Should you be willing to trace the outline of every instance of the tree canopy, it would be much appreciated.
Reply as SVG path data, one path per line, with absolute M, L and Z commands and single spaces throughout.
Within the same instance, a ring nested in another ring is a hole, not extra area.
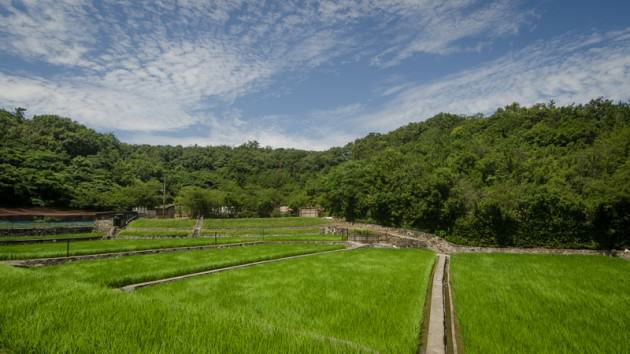
M 386 134 L 373 133 L 342 147 L 319 152 L 261 147 L 256 141 L 237 146 L 199 147 L 132 145 L 120 142 L 112 134 L 100 134 L 69 119 L 47 115 L 25 119 L 22 111 L 0 110 L 0 196 L 4 206 L 46 206 L 97 209 L 126 209 L 136 205 L 152 207 L 161 204 L 162 182 L 166 177 L 167 202 L 178 201 L 187 208 L 209 215 L 249 216 L 268 216 L 281 204 L 295 209 L 309 205 L 323 205 L 330 214 L 349 219 L 430 231 L 457 242 L 478 245 L 568 247 L 612 247 L 629 244 L 630 216 L 630 108 L 629 104 L 597 99 L 586 104 L 558 107 L 552 103 L 524 107 L 514 104 L 499 109 L 489 117 L 439 114 L 423 122 L 413 123 Z

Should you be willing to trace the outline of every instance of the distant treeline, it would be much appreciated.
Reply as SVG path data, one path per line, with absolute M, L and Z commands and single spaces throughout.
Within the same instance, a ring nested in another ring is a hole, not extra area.
M 348 145 L 323 152 L 262 148 L 254 141 L 237 147 L 186 147 L 131 145 L 119 142 L 113 135 L 97 133 L 65 118 L 43 115 L 24 120 L 21 112 L 0 111 L 0 196 L 5 206 L 47 206 L 104 209 L 128 208 L 137 205 L 153 206 L 161 203 L 161 180 L 166 176 L 167 199 L 201 209 L 203 214 L 212 215 L 227 206 L 234 216 L 269 216 L 281 204 L 295 208 L 308 205 L 322 205 L 332 215 L 393 226 L 402 226 L 437 233 L 455 242 L 478 245 L 569 247 L 620 247 L 630 245 L 630 105 L 599 99 L 584 105 L 557 107 L 552 103 L 525 107 L 514 104 L 501 109 L 489 117 L 440 114 L 421 123 L 413 123 L 386 134 L 371 134 Z

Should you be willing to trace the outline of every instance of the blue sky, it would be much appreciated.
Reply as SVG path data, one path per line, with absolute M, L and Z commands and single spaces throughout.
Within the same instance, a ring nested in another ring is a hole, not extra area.
M 343 145 L 370 132 L 386 132 L 410 122 L 424 120 L 437 113 L 489 114 L 501 106 L 516 102 L 527 105 L 553 100 L 561 104 L 581 103 L 600 96 L 625 101 L 630 100 L 630 1 L 522 1 L 432 0 L 244 1 L 116 1 L 42 0 L 22 1 L 0 0 L 0 108 L 26 107 L 28 115 L 50 113 L 70 117 L 99 131 L 115 133 L 121 140 L 133 143 L 198 145 L 237 145 L 255 139 L 263 146 L 288 147 L 318 150 Z

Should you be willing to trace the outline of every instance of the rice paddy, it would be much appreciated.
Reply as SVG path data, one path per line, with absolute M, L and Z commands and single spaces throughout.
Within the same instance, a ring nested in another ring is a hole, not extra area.
M 337 249 L 343 249 L 344 245 L 308 244 L 265 244 L 255 246 L 221 249 L 212 249 L 170 253 L 152 254 L 130 257 L 122 257 L 52 266 L 43 268 L 41 272 L 55 276 L 113 287 L 120 287 L 125 285 L 214 269 L 237 265 L 252 262 Z
M 458 254 L 451 257 L 451 270 L 456 314 L 465 353 L 628 353 L 630 340 L 630 261 L 599 256 L 524 255 L 495 254 Z
M 17 241 L 40 240 L 67 239 L 78 238 L 83 238 L 102 237 L 104 234 L 97 232 L 89 232 L 85 233 L 75 233 L 53 234 L 30 235 L 16 236 L 0 236 L 0 242 L 5 241 Z
M 214 240 L 206 238 L 165 238 L 167 239 L 125 240 L 104 240 L 90 241 L 70 242 L 69 253 L 70 256 L 79 255 L 94 254 L 152 249 L 177 247 L 209 245 L 214 244 Z M 0 260 L 22 259 L 55 257 L 62 257 L 67 255 L 67 242 L 59 242 L 57 243 L 50 243 L 19 245 L 0 246 Z M 239 242 L 233 239 L 225 239 L 223 243 L 235 242 Z
M 142 230 L 134 229 L 125 229 L 120 232 L 118 236 L 125 237 L 186 237 L 192 235 L 192 230 L 152 230 L 140 229 Z
M 245 243 L 246 247 L 212 248 L 79 261 L 24 270 L 0 263 L 0 353 L 25 352 L 49 353 L 64 352 L 145 353 L 304 352 L 339 353 L 356 352 L 417 353 L 422 336 L 427 289 L 435 254 L 428 250 L 371 248 L 321 254 L 315 253 L 344 248 L 343 236 L 323 234 L 319 228 L 330 220 L 317 218 L 207 219 L 199 236 L 191 237 L 195 219 L 140 219 L 111 240 L 0 245 L 0 261 L 179 247 Z M 460 352 L 473 353 L 625 353 L 630 339 L 630 262 L 601 256 L 523 255 L 507 254 L 453 254 L 450 267 Z M 267 260 L 277 261 L 142 288 L 130 293 L 117 289 L 128 285 Z M 63 237 L 67 235 L 14 236 L 23 239 Z M 371 235 L 371 230 L 356 230 L 352 234 Z M 298 255 L 309 255 L 304 258 L 279 259 Z M 101 234 L 70 234 L 75 237 Z
M 131 228 L 182 228 L 191 229 L 196 223 L 196 219 L 166 219 L 144 218 L 138 218 L 130 223 L 129 226 Z
M 121 292 L 108 287 L 130 277 L 162 276 L 166 273 L 151 273 L 159 264 L 172 271 L 184 269 L 183 264 L 193 267 L 200 265 L 193 258 L 173 259 L 159 255 L 126 257 L 138 261 L 137 267 L 123 260 L 89 261 L 41 269 L 20 269 L 0 264 L 0 276 L 4 284 L 0 291 L 0 348 L 9 352 L 29 352 L 52 353 L 62 352 L 137 353 L 314 352 L 332 353 L 375 352 L 415 353 L 418 345 L 423 304 L 434 254 L 421 250 L 365 249 L 289 260 L 157 286 L 130 293 Z M 254 255 L 237 254 L 235 249 L 207 251 L 208 255 L 226 252 L 220 259 L 236 262 L 270 253 L 255 246 L 238 250 L 244 252 L 257 248 Z M 205 251 L 194 251 L 187 254 L 201 256 Z M 313 245 L 291 245 L 303 250 Z
M 298 227 L 305 227 L 317 225 L 323 225 L 330 224 L 331 220 L 323 218 L 307 217 L 281 217 L 277 218 L 257 218 L 211 219 L 205 219 L 203 227 L 206 228 L 232 228 L 236 227 L 243 228 L 257 228 Z

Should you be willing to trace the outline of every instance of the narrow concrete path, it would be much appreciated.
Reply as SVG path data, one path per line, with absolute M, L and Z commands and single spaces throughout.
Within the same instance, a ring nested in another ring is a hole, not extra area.
M 192 236 L 193 238 L 198 237 L 201 235 L 201 230 L 203 226 L 203 220 L 204 220 L 203 216 L 200 216 L 197 220 L 197 221 L 194 227 L 193 226 Z
M 239 269 L 265 264 L 283 261 L 293 259 L 303 258 L 307 257 L 338 252 L 349 251 L 367 246 L 358 243 L 350 242 L 348 247 L 343 249 L 319 252 L 312 253 L 294 256 L 285 257 L 262 261 L 247 263 L 239 265 L 221 268 L 205 271 L 181 275 L 173 277 L 150 281 L 128 285 L 121 288 L 120 289 L 124 291 L 133 291 L 140 288 L 171 282 L 182 280 L 194 277 L 206 275 Z
M 427 354 L 446 354 L 445 318 L 445 313 L 443 292 L 444 286 L 444 274 L 446 258 L 446 255 L 438 253 L 436 262 L 434 276 L 432 282 L 428 331 L 426 351 Z

